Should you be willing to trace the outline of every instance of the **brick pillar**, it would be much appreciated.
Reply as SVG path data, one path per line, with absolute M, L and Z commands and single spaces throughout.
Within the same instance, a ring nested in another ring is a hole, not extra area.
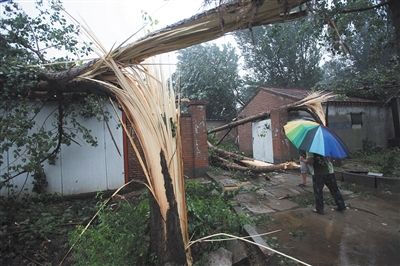
M 297 154 L 290 142 L 286 137 L 284 131 L 283 126 L 287 123 L 288 119 L 288 114 L 287 110 L 271 110 L 270 114 L 272 131 L 273 144 L 274 162 L 279 163 L 287 161 L 297 156 Z
M 194 163 L 193 140 L 192 117 L 188 114 L 181 114 L 180 121 L 180 126 L 182 146 L 182 155 L 184 171 L 184 175 L 190 177 L 194 177 Z
M 207 170 L 209 165 L 208 160 L 207 130 L 206 125 L 206 114 L 205 103 L 200 101 L 191 101 L 188 106 L 189 113 L 192 119 L 193 141 L 193 146 L 194 168 L 194 177 L 198 177 L 204 175 Z

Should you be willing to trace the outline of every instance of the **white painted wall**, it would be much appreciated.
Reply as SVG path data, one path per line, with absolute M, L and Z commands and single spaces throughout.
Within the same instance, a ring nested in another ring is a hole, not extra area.
M 109 105 L 105 107 L 113 117 L 108 121 L 110 129 L 111 135 L 105 121 L 99 121 L 95 118 L 87 119 L 81 117 L 79 122 L 83 124 L 92 131 L 92 135 L 97 138 L 98 145 L 94 147 L 87 143 L 82 139 L 77 139 L 78 144 L 72 142 L 70 146 L 62 145 L 60 154 L 54 165 L 45 164 L 44 168 L 48 183 L 47 190 L 48 193 L 57 193 L 63 195 L 68 195 L 113 189 L 117 188 L 124 184 L 123 136 L 122 133 L 122 127 L 118 127 L 118 119 L 112 106 Z M 50 104 L 45 106 L 36 118 L 37 129 L 43 125 L 47 129 L 53 128 L 57 124 L 55 118 L 51 114 L 57 106 Z M 32 176 L 24 174 L 13 179 L 10 183 L 14 186 L 14 190 L 18 192 L 23 188 L 26 193 L 32 193 Z M 7 171 L 11 166 L 19 160 L 13 162 L 12 153 L 4 154 L 4 162 L 0 167 L 0 175 Z M 2 187 L 0 191 L 0 195 L 6 196 L 11 192 L 9 188 Z M 121 113 L 118 109 L 118 116 L 121 117 Z M 115 140 L 116 146 L 112 139 L 111 134 Z
M 252 124 L 253 151 L 253 158 L 257 160 L 273 163 L 274 162 L 273 151 L 272 133 L 271 124 L 271 119 L 268 119 L 260 121 L 254 122 Z

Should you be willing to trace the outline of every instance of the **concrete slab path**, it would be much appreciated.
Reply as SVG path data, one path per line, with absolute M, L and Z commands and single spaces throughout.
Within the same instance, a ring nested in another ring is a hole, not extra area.
M 352 186 L 346 185 L 346 189 L 341 189 L 342 194 L 349 209 L 342 213 L 331 210 L 333 202 L 328 190 L 324 189 L 324 198 L 326 202 L 325 215 L 319 215 L 312 212 L 314 202 L 311 177 L 307 180 L 308 184 L 305 188 L 299 187 L 300 177 L 296 172 L 272 173 L 268 179 L 264 177 L 247 178 L 239 176 L 241 182 L 237 183 L 250 182 L 245 186 L 236 186 L 237 194 L 234 199 L 237 205 L 235 209 L 240 212 L 245 212 L 256 217 L 266 217 L 266 219 L 260 219 L 255 228 L 256 232 L 263 233 L 279 229 L 283 230 L 273 236 L 263 237 L 267 243 L 273 243 L 278 250 L 312 265 L 399 265 L 400 259 L 400 195 L 389 191 L 366 191 L 358 189 L 353 192 Z M 282 257 L 274 255 L 268 261 L 267 265 L 287 265 Z M 219 182 L 218 174 L 209 173 L 210 177 L 224 187 L 224 182 Z M 225 178 L 229 178 L 229 174 L 225 174 Z M 231 185 L 230 189 L 236 190 Z

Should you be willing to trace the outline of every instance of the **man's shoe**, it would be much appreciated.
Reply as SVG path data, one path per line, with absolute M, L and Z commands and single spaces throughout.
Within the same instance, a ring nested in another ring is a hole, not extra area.
M 347 209 L 346 205 L 345 207 L 337 207 L 332 210 L 334 210 L 339 212 L 343 212 Z
M 315 213 L 322 215 L 324 215 L 324 211 L 322 210 L 323 211 L 319 210 L 318 210 L 314 208 L 312 211 Z

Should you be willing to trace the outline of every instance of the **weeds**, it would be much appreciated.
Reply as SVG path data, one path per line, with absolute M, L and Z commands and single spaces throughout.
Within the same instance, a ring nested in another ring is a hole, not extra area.
M 149 215 L 149 206 L 147 200 L 143 199 L 136 206 L 132 206 L 127 202 L 120 202 L 116 205 L 106 208 L 100 212 L 97 225 L 87 230 L 82 236 L 75 248 L 74 253 L 74 259 L 77 265 L 144 265 L 148 260 L 147 254 L 149 243 L 149 239 L 146 233 Z M 80 226 L 70 235 L 70 244 L 76 241 L 84 227 Z
M 253 222 L 247 216 L 236 214 L 227 200 L 222 194 L 218 186 L 213 183 L 206 184 L 202 184 L 196 181 L 189 181 L 186 185 L 187 204 L 189 220 L 189 231 L 190 235 L 193 239 L 197 239 L 209 235 L 222 232 L 236 235 L 240 235 L 240 231 L 243 224 L 249 223 Z M 216 242 L 212 244 L 202 244 L 194 245 L 192 249 L 193 251 L 194 259 L 200 260 L 200 255 L 216 249 L 225 243 L 221 242 Z
M 352 154 L 352 159 L 361 161 L 368 166 L 368 171 L 373 172 L 380 172 L 387 176 L 400 176 L 400 148 L 394 148 L 390 149 L 380 150 L 374 149 L 369 149 L 364 151 L 358 152 Z
M 148 227 L 149 211 L 148 198 L 143 196 L 138 204 L 130 204 L 126 202 L 119 202 L 112 207 L 108 207 L 100 212 L 97 224 L 87 230 L 79 241 L 74 250 L 74 259 L 77 265 L 153 265 L 156 258 L 149 253 L 149 232 Z M 187 203 L 189 223 L 189 234 L 192 239 L 197 239 L 211 234 L 223 232 L 239 235 L 243 223 L 250 223 L 250 219 L 245 216 L 238 216 L 233 210 L 228 200 L 214 183 L 203 184 L 196 181 L 188 180 L 186 184 Z M 192 246 L 192 254 L 195 261 L 201 261 L 201 257 L 208 252 L 221 246 L 224 242 L 199 243 Z M 70 243 L 74 243 L 84 227 L 80 226 L 70 235 Z
M 291 200 L 296 203 L 303 208 L 313 206 L 315 202 L 314 194 L 312 193 L 304 193 L 291 197 Z M 335 205 L 334 199 L 332 198 L 331 194 L 328 194 L 324 193 L 324 203 L 327 205 Z

